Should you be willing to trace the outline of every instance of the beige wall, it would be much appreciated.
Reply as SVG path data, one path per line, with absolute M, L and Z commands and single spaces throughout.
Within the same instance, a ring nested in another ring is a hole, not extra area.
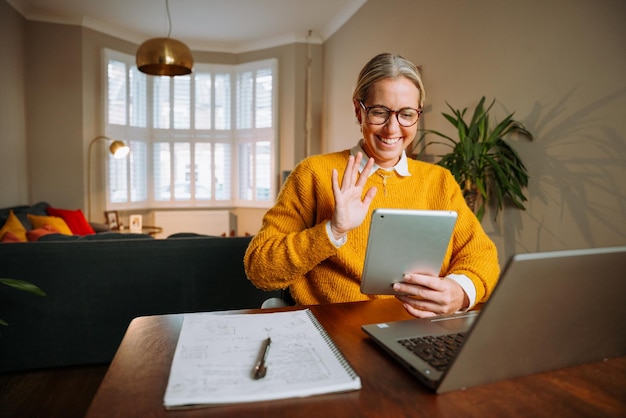
M 494 224 L 490 213 L 482 223 L 499 246 L 501 263 L 515 252 L 626 245 L 626 117 L 626 26 L 622 23 L 626 12 L 626 2 L 619 0 L 534 0 L 504 3 L 500 0 L 448 0 L 442 1 L 370 0 L 324 45 L 325 75 L 325 97 L 323 139 L 324 150 L 331 151 L 351 147 L 359 136 L 351 105 L 352 90 L 360 67 L 375 54 L 384 51 L 400 53 L 422 67 L 428 96 L 424 127 L 451 132 L 440 113 L 447 111 L 446 100 L 456 108 L 473 107 L 482 95 L 497 99 L 496 118 L 512 112 L 535 134 L 532 144 L 522 140 L 512 142 L 530 171 L 527 211 L 507 209 Z
M 28 201 L 28 174 L 26 157 L 25 84 L 26 23 L 16 11 L 4 1 L 0 1 L 0 56 L 2 64 L 0 68 L 0 176 L 4 181 L 0 181 L 0 208 Z
M 82 139 L 83 121 L 82 104 L 83 94 L 81 81 L 83 72 L 80 50 L 81 46 L 81 28 L 74 26 L 29 22 L 27 23 L 26 62 L 26 118 L 28 151 L 27 155 L 30 191 L 29 195 L 48 202 L 62 202 L 69 208 L 82 207 L 83 164 Z

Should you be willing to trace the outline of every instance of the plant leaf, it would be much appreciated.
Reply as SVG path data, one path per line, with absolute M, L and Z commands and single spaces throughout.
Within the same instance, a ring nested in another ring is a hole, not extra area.
M 40 289 L 40 288 L 33 284 L 22 280 L 2 278 L 0 282 L 10 287 L 23 291 L 35 294 L 41 296 L 46 296 L 46 293 Z
M 479 222 L 482 221 L 483 216 L 485 211 L 485 205 L 484 201 L 482 202 L 481 202 L 480 206 L 476 214 L 476 216 Z

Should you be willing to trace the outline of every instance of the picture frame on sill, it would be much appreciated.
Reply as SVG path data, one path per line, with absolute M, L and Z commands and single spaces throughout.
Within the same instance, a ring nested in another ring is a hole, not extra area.
M 130 232 L 137 233 L 141 233 L 142 231 L 142 215 L 135 214 L 131 214 L 129 219 L 130 227 Z
M 119 230 L 119 218 L 118 211 L 105 211 L 105 216 L 107 223 L 109 226 L 111 230 Z

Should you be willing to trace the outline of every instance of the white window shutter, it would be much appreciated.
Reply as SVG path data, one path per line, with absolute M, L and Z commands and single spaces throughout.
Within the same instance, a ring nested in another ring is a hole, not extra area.
M 155 208 L 169 206 L 269 206 L 275 193 L 275 166 L 276 140 L 275 136 L 276 82 L 276 59 L 235 66 L 197 64 L 192 75 L 172 77 L 148 77 L 136 69 L 133 56 L 106 50 L 106 81 L 105 130 L 108 136 L 123 140 L 132 148 L 129 157 L 121 160 L 109 159 L 107 170 L 107 209 Z

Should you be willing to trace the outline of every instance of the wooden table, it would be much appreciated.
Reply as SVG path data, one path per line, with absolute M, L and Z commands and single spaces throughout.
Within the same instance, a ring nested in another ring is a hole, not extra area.
M 314 306 L 310 308 L 362 379 L 362 390 L 353 392 L 258 403 L 169 411 L 163 407 L 163 399 L 172 359 L 183 318 L 183 314 L 143 317 L 133 320 L 89 409 L 86 417 L 238 417 L 251 416 L 256 417 L 459 417 L 469 416 L 484 417 L 626 417 L 626 357 L 504 381 L 460 391 L 436 395 L 428 390 L 373 343 L 360 329 L 362 324 L 410 318 L 395 299 L 375 301 Z

